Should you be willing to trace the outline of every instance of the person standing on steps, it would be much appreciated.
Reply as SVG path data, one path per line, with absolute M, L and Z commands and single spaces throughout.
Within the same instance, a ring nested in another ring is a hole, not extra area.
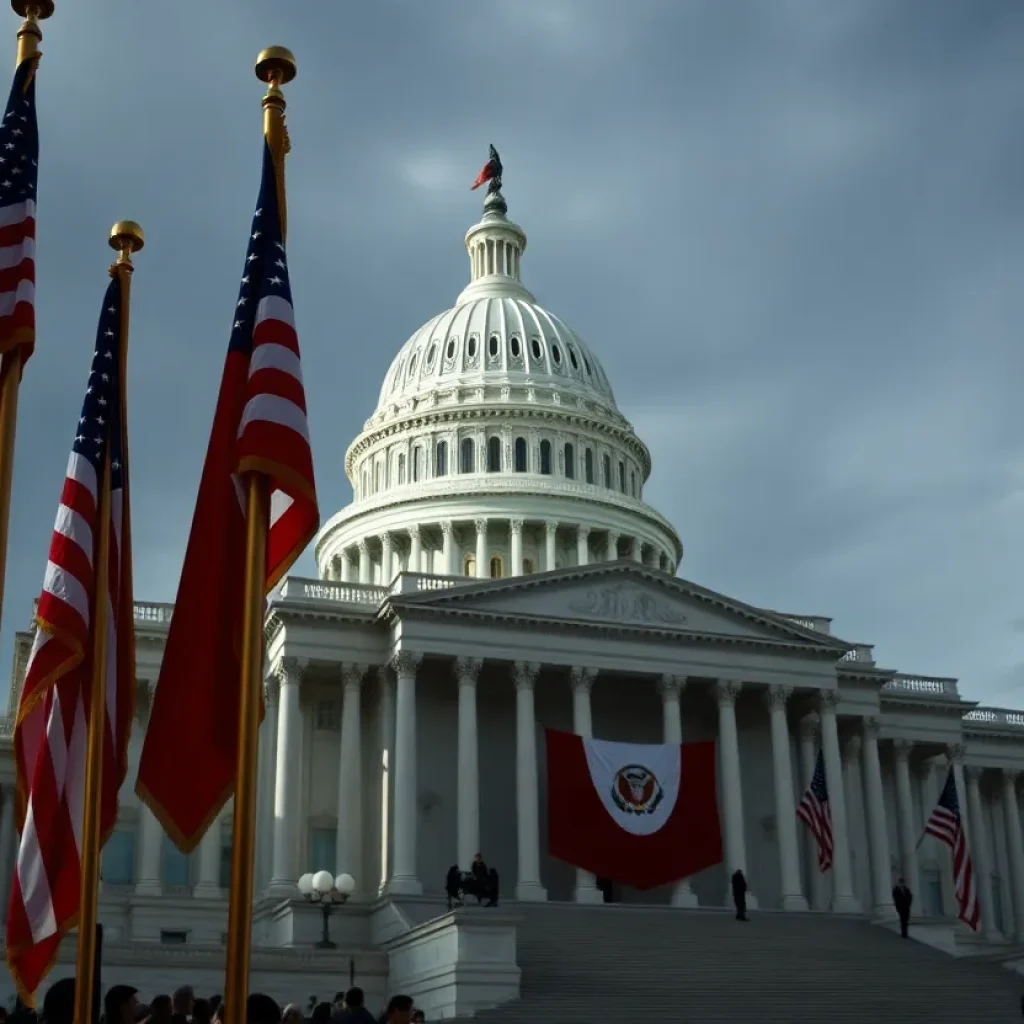
M 901 936 L 907 938 L 913 896 L 912 892 L 906 884 L 904 878 L 900 877 L 892 892 L 892 900 L 900 921 Z
M 746 915 L 746 896 L 748 889 L 747 883 L 742 869 L 737 869 L 731 877 L 732 894 L 736 911 L 736 919 L 740 921 L 745 921 L 749 920 Z

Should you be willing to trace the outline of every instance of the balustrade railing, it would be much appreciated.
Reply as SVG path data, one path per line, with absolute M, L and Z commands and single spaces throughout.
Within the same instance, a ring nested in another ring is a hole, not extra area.
M 1024 713 L 1004 709 L 979 707 L 972 710 L 962 717 L 965 723 L 986 724 L 1017 729 L 1024 729 Z
M 158 625 L 163 626 L 169 624 L 173 613 L 173 603 L 134 602 L 133 615 L 135 622 L 150 625 Z
M 841 661 L 846 662 L 855 662 L 874 665 L 873 650 L 873 646 L 864 644 L 855 644 L 852 649 L 842 656 Z
M 941 677 L 925 677 L 899 674 L 882 686 L 883 692 L 909 694 L 927 697 L 936 697 L 956 700 L 960 700 L 956 679 Z

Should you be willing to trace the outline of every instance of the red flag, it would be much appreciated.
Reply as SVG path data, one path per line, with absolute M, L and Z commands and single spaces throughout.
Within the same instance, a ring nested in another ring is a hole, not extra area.
M 642 745 L 591 739 L 569 733 L 546 729 L 549 847 L 551 855 L 610 881 L 644 890 L 678 881 L 722 862 L 722 844 L 717 802 L 714 742 Z
M 281 579 L 317 531 L 319 520 L 300 362 L 278 199 L 278 178 L 271 151 L 265 143 L 262 181 L 209 445 L 173 615 L 139 766 L 136 789 L 181 851 L 191 852 L 235 789 L 245 557 L 245 472 L 259 472 L 267 476 L 272 496 L 265 590 L 269 591 Z
M 496 176 L 497 172 L 497 166 L 495 160 L 492 158 L 484 165 L 471 187 L 471 190 L 475 190 Z
M 28 1004 L 55 960 L 61 939 L 76 924 L 80 901 L 80 851 L 84 814 L 87 722 L 90 716 L 96 603 L 106 601 L 107 660 L 105 693 L 106 715 L 100 820 L 101 848 L 115 825 L 119 792 L 127 770 L 128 743 L 134 709 L 135 659 L 125 401 L 123 381 L 122 292 L 119 276 L 108 287 L 100 320 L 92 368 L 63 487 L 35 621 L 35 632 L 18 711 L 14 736 L 20 841 L 7 919 L 7 959 L 20 995 Z M 110 538 L 107 593 L 97 594 L 94 567 L 99 548 L 98 512 L 107 461 L 110 466 Z

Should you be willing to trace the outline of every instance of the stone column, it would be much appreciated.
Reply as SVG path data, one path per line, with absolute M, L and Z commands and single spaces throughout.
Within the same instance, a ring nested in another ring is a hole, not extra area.
M 596 674 L 595 670 L 574 666 L 570 671 L 570 682 L 573 694 L 573 729 L 576 734 L 585 738 L 591 738 L 593 734 L 591 702 L 591 693 Z M 582 903 L 603 903 L 603 894 L 597 889 L 595 875 L 577 867 L 576 874 L 575 901 Z
M 630 550 L 632 559 L 639 564 L 643 564 L 643 543 L 640 537 L 635 537 L 631 539 L 631 546 Z
M 658 682 L 658 691 L 662 699 L 663 715 L 663 742 L 667 744 L 683 744 L 683 728 L 681 712 L 681 696 L 686 684 L 686 676 L 662 675 Z M 699 902 L 688 879 L 684 878 L 675 884 L 670 902 L 673 906 L 688 907 L 697 907 Z
M 980 787 L 981 776 L 984 769 L 974 766 L 967 766 L 964 770 L 966 776 L 968 803 L 970 819 L 970 847 L 974 861 L 975 878 L 977 884 L 983 934 L 988 940 L 998 940 L 1001 934 L 997 928 L 992 883 L 992 859 L 986 826 Z
M 487 553 L 487 535 L 488 521 L 484 518 L 477 518 L 474 523 L 476 532 L 476 578 L 481 579 L 487 579 L 490 575 Z
M 869 842 L 875 917 L 879 919 L 888 919 L 895 916 L 891 893 L 893 882 L 891 871 L 890 854 L 878 742 L 880 722 L 877 717 L 867 717 L 862 720 L 862 768 L 867 826 Z
M 368 584 L 372 582 L 371 575 L 372 571 L 370 559 L 370 555 L 367 541 L 365 539 L 358 541 L 359 562 L 358 575 L 358 580 L 360 584 Z
M 915 828 L 909 764 L 909 758 L 914 745 L 910 742 L 902 739 L 896 739 L 893 745 L 894 749 L 898 831 L 899 835 L 901 873 L 916 898 L 919 893 L 919 878 L 916 847 L 918 839 Z
M 442 551 L 443 573 L 449 575 L 459 575 L 459 570 L 455 565 L 455 556 L 453 532 L 454 530 L 452 521 L 446 520 L 441 523 L 442 539 Z
M 511 519 L 510 524 L 510 532 L 511 576 L 522 576 L 524 571 L 523 564 L 523 533 L 524 521 L 520 519 Z
M 378 670 L 378 678 L 380 686 L 378 719 L 380 756 L 378 766 L 376 793 L 377 799 L 381 804 L 380 832 L 377 838 L 381 856 L 378 879 L 380 896 L 386 893 L 392 870 L 393 832 L 392 826 L 393 814 L 395 723 L 395 702 L 394 683 L 390 671 Z
M 590 561 L 589 550 L 589 538 L 590 528 L 580 524 L 577 528 L 577 558 L 578 566 L 584 566 L 588 565 Z
M 261 770 L 260 805 L 257 822 L 258 831 L 257 836 L 259 872 L 257 887 L 259 892 L 265 890 L 271 878 L 273 861 L 276 749 L 278 726 L 279 680 L 275 672 L 267 672 L 264 683 L 265 717 L 260 727 L 258 756 Z
M 463 871 L 470 871 L 475 854 L 480 851 L 479 823 L 479 776 L 477 698 L 477 682 L 483 660 L 472 658 L 459 658 L 454 662 L 458 686 L 457 806 L 457 858 L 459 866 Z
M 545 525 L 545 571 L 550 571 L 556 568 L 556 543 L 558 523 L 554 521 L 548 521 Z
M 338 581 L 344 583 L 348 583 L 350 578 L 350 561 L 347 550 L 343 548 L 338 557 Z
M 139 838 L 138 867 L 134 892 L 138 896 L 160 896 L 162 892 L 161 862 L 163 839 L 163 828 L 147 805 L 140 802 L 139 809 Z M 140 710 L 140 721 L 144 728 L 148 726 L 156 684 L 149 680 L 146 687 L 148 698 L 146 706 Z
M 410 541 L 410 551 L 408 565 L 408 571 L 419 573 L 423 571 L 422 564 L 422 539 L 420 525 L 413 525 L 408 530 Z
M 393 870 L 389 885 L 389 893 L 399 895 L 420 895 L 422 890 L 417 871 L 417 834 L 418 810 L 416 693 L 416 678 L 422 655 L 403 650 L 394 655 L 391 664 L 396 677 L 396 718 L 394 759 Z
M 792 687 L 772 685 L 768 690 L 775 798 L 776 826 L 780 857 L 781 909 L 803 911 L 809 908 L 802 891 L 798 851 L 797 824 L 787 710 L 788 701 L 792 693 Z
M 290 899 L 296 895 L 298 874 L 296 859 L 297 837 L 301 829 L 299 800 L 302 754 L 303 718 L 300 706 L 300 685 L 306 664 L 306 660 L 285 656 L 275 667 L 280 685 L 274 803 L 273 869 L 268 893 L 274 899 Z
M 1008 839 L 1009 864 L 1013 895 L 1015 931 L 1017 942 L 1024 942 L 1024 842 L 1022 838 L 1021 825 L 1016 786 L 1019 773 L 1008 769 L 1003 769 L 1003 810 Z
M 518 875 L 515 896 L 520 901 L 543 901 L 548 898 L 540 878 L 540 842 L 537 756 L 534 687 L 540 666 L 535 663 L 516 662 L 513 669 L 516 692 L 516 772 Z
M 848 823 L 851 835 L 852 867 L 855 894 L 862 908 L 872 905 L 869 859 L 866 843 L 867 838 L 866 817 L 862 781 L 861 758 L 862 738 L 858 735 L 851 735 L 845 741 L 842 749 L 846 790 Z
M 931 848 L 938 851 L 937 864 L 940 875 L 941 891 L 941 912 L 945 917 L 955 913 L 956 903 L 951 858 L 947 847 L 933 837 L 929 837 L 924 841 L 931 844 Z M 923 795 L 922 818 L 920 825 L 922 834 L 926 824 L 938 802 L 939 795 L 947 777 L 949 766 L 940 762 L 929 762 L 923 782 Z
M 811 909 L 822 911 L 827 910 L 829 903 L 829 878 L 818 868 L 818 851 L 815 839 L 809 828 L 802 826 L 802 832 L 804 839 L 804 855 Z M 809 787 L 816 768 L 817 752 L 816 744 L 819 724 L 818 716 L 813 713 L 804 717 L 800 723 L 800 747 L 802 786 L 801 795 Z
M 997 896 L 994 887 L 994 897 L 1001 910 L 1000 934 L 1012 940 L 1016 933 L 1015 928 L 1014 897 L 1012 875 L 1009 858 L 1007 828 L 1001 800 L 994 800 L 989 808 L 989 815 L 992 821 L 992 837 L 994 852 L 994 871 L 1001 881 Z
M 380 582 L 382 586 L 389 586 L 393 578 L 393 547 L 392 536 L 389 531 L 383 531 L 380 536 L 381 546 L 381 565 Z
M 5 921 L 7 917 L 12 880 L 16 865 L 15 832 L 14 823 L 15 789 L 10 785 L 4 785 L 0 793 L 0 916 Z
M 202 837 L 199 847 L 199 878 L 192 891 L 193 897 L 199 899 L 216 899 L 221 897 L 223 892 L 220 886 L 220 865 L 222 842 L 222 815 L 218 814 Z
M 372 891 L 362 871 L 363 838 L 362 829 L 364 817 L 362 776 L 362 723 L 361 696 L 362 684 L 367 671 L 366 664 L 348 663 L 341 666 L 341 680 L 343 693 L 339 761 L 335 875 L 347 872 L 355 881 L 358 894 Z
M 715 685 L 718 708 L 719 740 L 719 758 L 722 778 L 721 785 L 724 809 L 724 846 L 727 890 L 725 900 L 727 906 L 731 901 L 731 877 L 737 869 L 747 874 L 745 839 L 745 830 L 738 734 L 735 712 L 735 704 L 743 685 L 736 681 L 718 680 Z M 747 892 L 748 907 L 755 909 L 757 905 L 753 893 Z M 748 876 L 748 886 L 752 883 Z
M 612 561 L 617 560 L 618 556 L 617 547 L 618 549 L 619 534 L 610 530 L 607 535 L 606 548 L 606 561 Z
M 840 696 L 837 690 L 821 691 L 819 712 L 821 720 L 823 753 L 824 757 L 833 833 L 833 888 L 832 911 L 839 913 L 858 913 L 860 909 L 852 890 L 852 880 L 849 847 L 849 838 L 836 714 Z

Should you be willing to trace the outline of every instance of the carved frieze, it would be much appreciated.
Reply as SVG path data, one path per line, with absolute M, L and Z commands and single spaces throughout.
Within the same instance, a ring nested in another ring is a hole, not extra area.
M 688 620 L 681 610 L 644 589 L 627 583 L 619 583 L 613 585 L 592 587 L 569 602 L 569 609 L 581 616 L 620 622 L 638 622 L 653 625 L 684 626 Z

